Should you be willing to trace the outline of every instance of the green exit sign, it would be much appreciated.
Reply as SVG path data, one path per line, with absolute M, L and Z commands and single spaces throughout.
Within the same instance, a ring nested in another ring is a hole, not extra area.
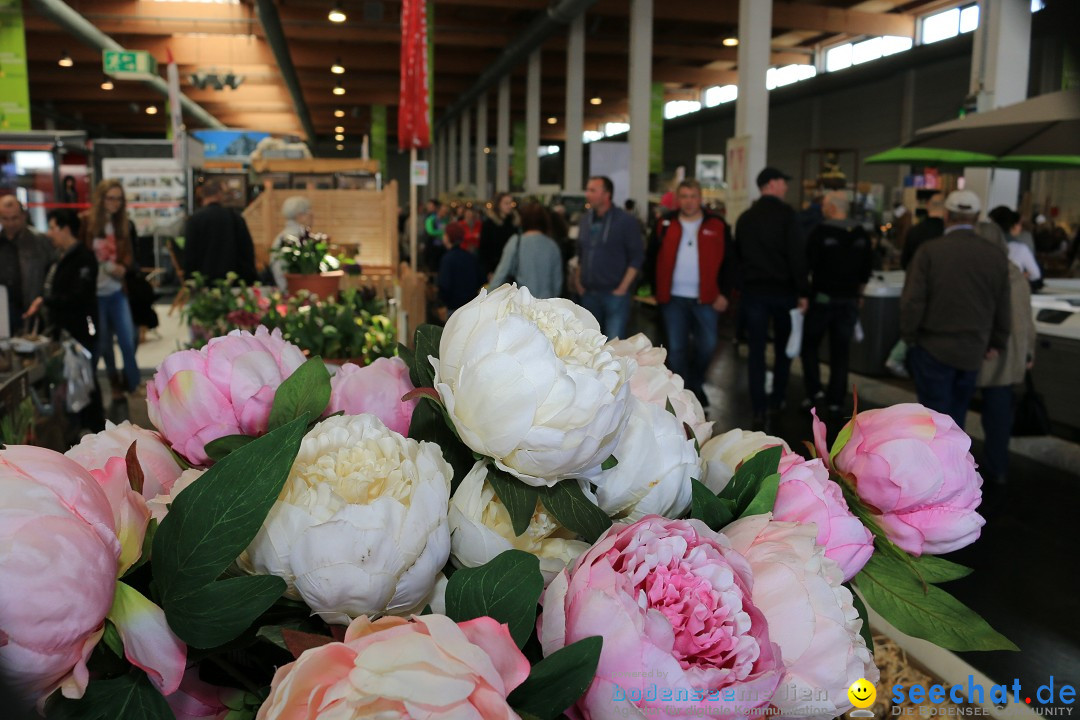
M 105 74 L 121 79 L 147 79 L 157 76 L 157 62 L 147 51 L 133 51 L 103 50 L 103 67 Z

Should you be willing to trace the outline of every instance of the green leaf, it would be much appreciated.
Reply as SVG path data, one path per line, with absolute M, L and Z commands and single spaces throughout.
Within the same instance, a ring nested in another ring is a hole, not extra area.
M 320 357 L 313 357 L 308 360 L 283 381 L 276 391 L 269 418 L 268 429 L 274 430 L 295 419 L 305 416 L 312 418 L 319 418 L 330 403 L 331 389 L 330 375 L 325 365 Z
M 781 446 L 774 446 L 760 451 L 742 463 L 733 475 L 732 479 L 719 494 L 720 498 L 732 501 L 734 505 L 734 517 L 741 517 L 747 507 L 758 494 L 765 479 L 773 474 L 777 473 L 782 450 Z
M 609 458 L 602 463 L 601 468 L 604 471 L 610 470 L 618 465 L 618 459 L 612 454 Z
M 913 565 L 926 583 L 939 583 L 959 579 L 965 577 L 973 572 L 971 568 L 934 556 L 924 555 L 917 558 L 912 558 Z
M 677 415 L 677 414 L 671 402 L 670 397 L 666 401 L 665 407 L 666 411 L 673 415 Z
M 845 425 L 838 434 L 829 453 L 829 466 L 832 467 L 834 459 L 849 441 L 853 432 L 855 421 L 854 415 L 849 422 Z
M 595 542 L 612 524 L 611 518 L 586 496 L 576 480 L 570 479 L 557 482 L 554 486 L 537 488 L 544 506 L 563 527 L 582 536 L 589 543 Z
M 108 680 L 95 679 L 90 682 L 83 697 L 78 700 L 69 700 L 56 693 L 48 706 L 47 717 L 59 720 L 174 720 L 174 715 L 161 693 L 153 687 L 145 673 L 139 671 Z
M 287 585 L 283 579 L 269 574 L 238 577 L 217 581 L 173 598 L 166 606 L 167 619 L 170 627 L 179 638 L 194 648 L 212 648 L 232 640 L 243 632 L 286 591 Z
M 457 436 L 447 424 L 444 409 L 431 402 L 420 402 L 415 406 L 407 437 L 420 441 L 434 442 L 441 448 L 444 459 L 453 467 L 452 493 L 477 461 L 472 452 Z
M 154 578 L 167 613 L 171 598 L 203 587 L 216 579 L 250 543 L 257 533 L 283 487 L 307 429 L 308 419 L 307 414 L 229 454 L 174 499 L 153 540 L 152 562 Z
M 230 453 L 244 446 L 256 438 L 245 435 L 228 435 L 216 439 L 206 444 L 204 451 L 209 458 L 217 463 Z
M 106 619 L 102 640 L 107 647 L 119 658 L 125 658 L 125 653 L 122 640 L 116 627 L 111 620 Z
M 691 518 L 704 522 L 710 529 L 719 530 L 731 522 L 734 517 L 727 505 L 702 483 L 695 479 L 691 479 L 692 491 Z
M 446 612 L 456 623 L 487 616 L 509 626 L 509 630 L 518 647 L 523 647 L 533 631 L 536 619 L 536 607 L 544 584 L 537 557 L 523 551 L 509 549 L 481 567 L 458 569 L 449 580 L 445 591 Z
M 873 654 L 874 648 L 872 633 L 869 622 L 869 618 L 866 606 L 863 602 L 861 597 L 849 583 L 844 583 L 844 586 L 852 593 L 853 606 L 857 611 L 862 622 L 860 633 L 867 647 Z
M 1017 646 L 995 630 L 976 613 L 944 591 L 932 585 L 923 586 L 910 568 L 891 555 L 875 553 L 855 579 L 856 585 L 868 604 L 886 620 L 904 633 L 927 640 L 946 649 L 954 651 L 996 650 L 1018 650 Z
M 771 512 L 774 507 L 780 480 L 780 473 L 775 473 L 763 479 L 756 494 L 746 507 L 740 514 L 739 517 L 762 514 Z
M 418 327 L 415 336 L 415 350 L 414 365 L 415 377 L 411 378 L 415 387 L 434 387 L 434 370 L 428 356 L 438 358 L 443 328 L 435 325 L 426 324 Z
M 602 636 L 591 636 L 564 647 L 537 663 L 524 683 L 514 690 L 508 698 L 509 704 L 522 715 L 529 714 L 541 720 L 552 720 L 575 703 L 589 686 L 594 678 L 603 645 Z
M 537 488 L 528 485 L 506 472 L 499 469 L 493 464 L 489 464 L 487 480 L 491 485 L 499 499 L 507 510 L 510 516 L 515 534 L 519 536 L 527 530 L 535 513 L 539 492 Z

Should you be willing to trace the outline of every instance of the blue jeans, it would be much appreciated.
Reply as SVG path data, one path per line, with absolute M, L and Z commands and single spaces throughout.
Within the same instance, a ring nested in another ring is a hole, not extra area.
M 705 376 L 718 342 L 718 312 L 709 304 L 699 303 L 697 299 L 672 296 L 670 302 L 659 305 L 665 328 L 667 343 L 667 364 L 670 370 L 684 378 L 687 388 L 701 397 Z
M 914 346 L 909 349 L 908 361 L 916 387 L 918 402 L 928 408 L 952 417 L 960 429 L 964 428 L 967 411 L 974 394 L 977 372 L 959 369 L 940 362 L 922 347 Z
M 116 372 L 116 364 L 112 340 L 114 332 L 121 350 L 127 391 L 133 391 L 139 386 L 140 375 L 135 356 L 135 329 L 128 300 L 123 291 L 118 291 L 110 295 L 98 297 L 98 357 L 104 356 L 107 371 L 114 376 Z M 98 363 L 95 357 L 94 366 Z
M 980 469 L 985 479 L 1005 477 L 1008 467 L 1009 444 L 1015 411 L 1013 389 L 1012 385 L 985 387 L 981 389 L 983 403 L 981 420 L 984 433 L 984 443 L 983 462 Z
M 582 297 L 581 305 L 594 316 L 600 325 L 602 333 L 610 339 L 626 337 L 631 305 L 631 298 L 629 293 L 620 296 L 609 293 L 586 291 Z
M 791 331 L 790 311 L 797 305 L 796 295 L 782 295 L 776 296 L 745 293 L 742 302 L 744 309 L 748 342 L 748 377 L 753 415 L 762 415 L 766 409 L 765 377 L 766 373 L 765 351 L 770 320 L 773 326 L 774 346 L 774 356 L 772 407 L 778 409 L 785 399 L 791 361 L 786 354 L 786 347 Z

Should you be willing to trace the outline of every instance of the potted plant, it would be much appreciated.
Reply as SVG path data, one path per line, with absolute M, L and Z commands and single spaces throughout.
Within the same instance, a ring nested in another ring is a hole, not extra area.
M 342 292 L 340 298 L 317 299 L 305 292 L 290 298 L 285 308 L 272 308 L 262 320 L 266 326 L 281 329 L 284 339 L 295 344 L 310 356 L 320 356 L 329 364 L 341 365 L 349 362 L 360 365 L 369 364 L 379 357 L 390 357 L 396 354 L 397 347 L 393 321 L 385 315 L 384 303 L 375 298 L 370 290 L 349 289 Z
M 286 236 L 277 252 L 284 265 L 288 292 L 293 295 L 304 289 L 323 299 L 334 297 L 339 290 L 341 278 L 345 274 L 340 268 L 340 262 L 328 253 L 328 235 L 316 233 L 306 233 L 301 236 Z

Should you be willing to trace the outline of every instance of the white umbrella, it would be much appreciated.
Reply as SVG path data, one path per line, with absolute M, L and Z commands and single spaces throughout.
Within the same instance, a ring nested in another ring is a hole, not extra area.
M 969 115 L 963 118 L 934 125 L 918 130 L 914 139 L 905 147 L 929 147 L 983 153 L 999 157 L 1017 155 L 1080 155 L 1080 90 L 1068 90 L 1041 95 L 1019 103 Z

